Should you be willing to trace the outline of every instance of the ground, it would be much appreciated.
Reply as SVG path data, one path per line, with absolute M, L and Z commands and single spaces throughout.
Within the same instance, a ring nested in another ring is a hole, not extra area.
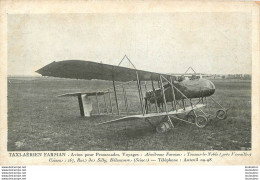
M 71 80 L 52 78 L 13 78 L 8 78 L 8 151 L 67 151 L 130 150 L 251 150 L 251 81 L 247 80 L 213 80 L 216 87 L 214 98 L 224 106 L 230 108 L 227 119 L 222 121 L 213 120 L 204 128 L 199 128 L 193 125 L 183 122 L 173 121 L 175 125 L 175 129 L 164 133 L 155 133 L 148 123 L 141 120 L 101 126 L 96 126 L 97 123 L 116 118 L 115 116 L 94 116 L 90 118 L 83 118 L 79 116 L 79 111 L 77 99 L 72 97 L 62 98 L 56 96 L 65 93 L 100 89 L 111 86 L 111 82 L 97 81 Z M 140 110 L 137 93 L 132 90 L 128 95 L 128 99 L 131 104 L 130 111 Z M 124 110 L 124 103 L 120 100 L 120 110 Z M 101 103 L 101 112 L 105 112 L 104 104 Z

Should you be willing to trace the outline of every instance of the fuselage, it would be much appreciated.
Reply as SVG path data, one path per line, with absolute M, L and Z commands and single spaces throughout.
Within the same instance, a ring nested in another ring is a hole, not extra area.
M 191 80 L 184 80 L 180 82 L 174 82 L 173 85 L 177 88 L 172 88 L 170 84 L 165 84 L 164 87 L 164 92 L 166 101 L 169 102 L 174 100 L 174 96 L 175 94 L 175 100 L 185 99 L 186 97 L 190 99 L 196 98 L 207 97 L 213 95 L 215 91 L 215 86 L 210 80 L 204 79 L 193 79 Z M 157 103 L 162 103 L 163 101 L 163 94 L 161 90 L 162 89 L 157 89 L 154 91 L 150 91 L 146 93 L 146 97 L 145 98 L 151 103 L 155 103 L 155 98 L 156 96 Z M 173 93 L 172 89 L 174 89 L 174 93 Z M 155 96 L 154 95 L 155 92 Z

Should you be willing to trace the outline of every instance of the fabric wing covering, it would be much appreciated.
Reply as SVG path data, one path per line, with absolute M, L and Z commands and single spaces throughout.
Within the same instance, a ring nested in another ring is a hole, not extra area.
M 93 62 L 77 60 L 67 60 L 65 61 L 53 62 L 36 71 L 38 73 L 44 76 L 58 77 L 62 78 L 81 79 L 91 80 L 92 79 L 106 80 L 113 81 L 111 80 L 124 82 L 131 81 L 137 81 L 136 71 L 138 72 L 139 80 L 144 81 L 148 81 L 152 80 L 159 81 L 159 74 L 169 78 L 169 75 L 139 70 L 124 67 L 105 64 Z M 174 81 L 174 76 L 172 76 Z
M 93 96 L 99 96 L 109 93 L 107 92 L 77 92 L 73 93 L 68 93 L 57 96 L 59 97 L 74 96 L 82 95 Z

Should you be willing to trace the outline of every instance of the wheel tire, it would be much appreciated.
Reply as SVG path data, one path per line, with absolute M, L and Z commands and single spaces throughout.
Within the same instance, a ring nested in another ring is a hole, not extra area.
M 227 118 L 227 112 L 225 110 L 221 109 L 219 109 L 216 113 L 216 118 L 219 120 L 223 120 Z
M 188 115 L 185 117 L 188 122 L 190 122 L 194 123 L 196 118 L 194 115 Z
M 208 123 L 208 118 L 204 116 L 200 115 L 196 117 L 195 120 L 195 124 L 200 128 L 204 128 Z
M 163 122 L 159 123 L 156 127 L 156 131 L 159 133 L 163 133 L 166 132 L 170 129 L 170 125 L 169 122 Z

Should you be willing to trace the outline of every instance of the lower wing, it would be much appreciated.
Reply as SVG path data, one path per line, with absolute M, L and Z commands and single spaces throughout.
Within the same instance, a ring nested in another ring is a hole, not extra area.
M 153 113 L 142 115 L 143 114 L 137 115 L 127 116 L 120 118 L 104 122 L 96 124 L 97 125 L 109 124 L 118 122 L 122 122 L 127 121 L 139 119 L 148 118 L 162 116 L 172 115 L 185 113 L 191 111 L 191 110 L 195 110 L 201 108 L 205 106 L 204 104 L 199 104 L 193 107 L 191 106 L 185 107 L 185 111 L 184 109 L 180 109 L 173 111 L 169 111 L 168 113 L 164 112 L 160 113 Z

